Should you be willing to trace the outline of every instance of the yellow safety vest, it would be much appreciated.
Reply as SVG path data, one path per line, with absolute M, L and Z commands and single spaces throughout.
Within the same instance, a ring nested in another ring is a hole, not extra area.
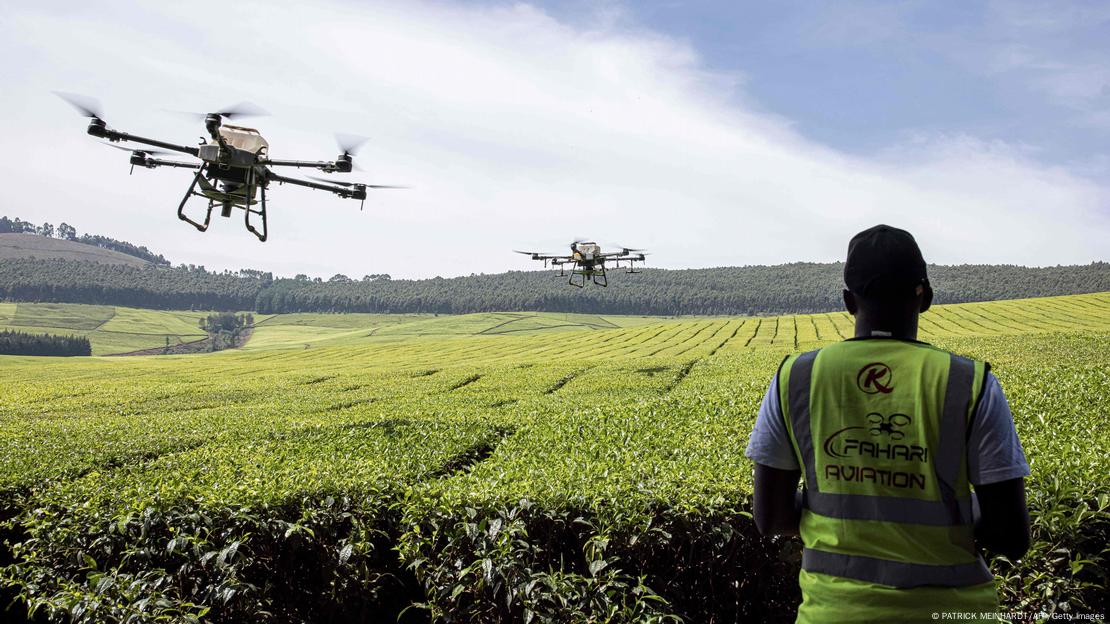
M 987 365 L 918 342 L 889 339 L 864 339 L 846 341 L 786 359 L 779 371 L 778 386 L 785 423 L 803 472 L 804 486 L 800 533 L 804 546 L 800 581 L 803 597 L 797 622 L 901 622 L 934 621 L 933 613 L 997 613 L 997 593 L 992 574 L 974 546 L 971 494 L 967 476 L 966 441 L 971 419 L 983 388 Z

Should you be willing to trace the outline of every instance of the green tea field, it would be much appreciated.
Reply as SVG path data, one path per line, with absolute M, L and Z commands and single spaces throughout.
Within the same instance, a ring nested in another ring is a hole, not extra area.
M 0 357 L 0 521 L 3 598 L 21 597 L 40 621 L 107 622 L 791 622 L 797 602 L 798 543 L 759 537 L 749 516 L 752 464 L 743 454 L 763 392 L 784 355 L 850 337 L 853 319 L 844 313 L 748 318 L 662 318 L 522 313 L 422 316 L 296 314 L 261 317 L 243 349 L 195 355 L 120 357 L 102 356 L 202 337 L 195 314 L 60 304 L 0 304 L 0 328 L 89 335 L 95 356 L 84 358 Z M 1110 292 L 1085 295 L 940 306 L 922 315 L 920 339 L 991 363 L 1008 396 L 1033 475 L 1027 482 L 1034 545 L 1022 561 L 992 560 L 1007 610 L 1106 613 L 1110 512 Z M 17 622 L 18 602 L 6 615 Z

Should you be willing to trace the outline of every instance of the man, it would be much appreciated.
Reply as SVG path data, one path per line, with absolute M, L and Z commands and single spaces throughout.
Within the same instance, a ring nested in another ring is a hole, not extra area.
M 929 309 L 933 294 L 927 278 L 925 262 L 912 234 L 883 224 L 858 233 L 850 242 L 844 272 L 844 304 L 855 319 L 855 337 L 812 352 L 786 358 L 764 398 L 746 454 L 755 464 L 753 514 L 757 528 L 763 535 L 800 535 L 804 546 L 799 582 L 803 597 L 797 622 L 925 622 L 960 619 L 954 613 L 998 612 L 997 589 L 978 548 L 1018 559 L 1029 547 L 1029 522 L 1022 479 L 1030 474 L 1006 400 L 988 365 L 948 353 L 916 340 L 919 314 Z

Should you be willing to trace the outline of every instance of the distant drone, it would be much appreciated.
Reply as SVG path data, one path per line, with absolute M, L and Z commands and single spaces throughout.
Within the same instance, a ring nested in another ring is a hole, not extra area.
M 513 251 L 530 256 L 534 260 L 543 260 L 545 268 L 550 265 L 559 269 L 558 277 L 567 277 L 565 265 L 571 265 L 568 284 L 582 289 L 589 279 L 595 285 L 607 287 L 607 279 L 606 262 L 610 263 L 613 268 L 621 268 L 621 262 L 628 262 L 626 273 L 640 273 L 635 270 L 635 262 L 644 263 L 646 252 L 640 249 L 622 248 L 618 251 L 610 252 L 603 252 L 597 243 L 585 241 L 575 241 L 570 244 L 571 253 L 567 255 L 555 255 L 525 251 Z
M 203 233 L 208 228 L 214 207 L 219 206 L 221 216 L 230 218 L 233 208 L 244 209 L 246 228 L 262 242 L 267 241 L 267 188 L 271 182 L 286 183 L 332 192 L 340 197 L 365 202 L 367 189 L 404 188 L 399 187 L 330 180 L 308 176 L 316 182 L 286 177 L 276 173 L 268 167 L 315 168 L 327 173 L 348 173 L 354 168 L 353 157 L 365 138 L 336 135 L 342 153 L 333 161 L 272 160 L 268 154 L 268 142 L 253 128 L 223 124 L 223 120 L 268 114 L 249 103 L 243 103 L 217 112 L 193 115 L 204 120 L 209 139 L 202 138 L 199 147 L 184 146 L 138 136 L 109 128 L 103 118 L 99 104 L 95 99 L 69 93 L 55 93 L 85 116 L 91 118 L 87 131 L 89 135 L 108 140 L 108 146 L 131 152 L 132 173 L 135 166 L 148 168 L 167 167 L 191 169 L 196 173 L 178 208 L 178 217 Z M 171 152 L 111 145 L 121 141 L 139 143 L 189 155 L 199 159 L 201 163 L 164 160 L 153 157 Z M 186 203 L 194 195 L 208 200 L 207 212 L 202 224 L 190 218 L 184 212 Z M 261 231 L 255 228 L 251 221 L 251 214 L 261 217 Z

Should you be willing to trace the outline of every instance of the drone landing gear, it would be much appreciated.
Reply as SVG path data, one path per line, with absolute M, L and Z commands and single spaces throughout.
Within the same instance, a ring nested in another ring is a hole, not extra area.
M 200 232 L 205 232 L 210 224 L 213 209 L 219 204 L 222 217 L 230 217 L 238 199 L 227 192 L 220 191 L 206 179 L 206 168 L 201 168 L 195 175 L 178 208 L 178 218 L 192 225 Z M 268 237 L 266 186 L 258 184 L 255 173 L 253 169 L 248 171 L 242 207 L 245 211 L 245 227 L 263 243 Z M 185 214 L 184 209 L 187 202 L 193 196 L 205 197 L 208 201 L 207 209 L 203 223 L 198 223 Z M 254 208 L 250 204 L 257 188 L 260 193 L 260 208 Z M 261 231 L 255 228 L 251 220 L 251 214 L 260 216 L 262 220 Z M 223 199 L 215 199 L 208 193 L 223 195 Z M 195 191 L 198 183 L 206 193 Z
M 584 288 L 588 276 L 594 285 L 603 287 L 607 287 L 607 276 L 605 268 L 596 269 L 572 271 L 567 284 L 579 288 Z M 581 276 L 577 281 L 574 276 Z
M 245 225 L 248 230 L 258 238 L 260 242 L 266 242 L 268 235 L 266 197 L 266 186 L 260 186 L 260 209 L 256 210 L 250 206 L 249 201 L 245 206 Z M 262 221 L 262 231 L 260 232 L 251 224 L 251 214 L 255 214 L 260 216 Z M 252 196 L 251 189 L 248 188 L 248 198 Z
M 205 196 L 195 191 L 197 184 L 203 180 L 205 173 L 204 168 L 200 168 L 197 172 L 192 182 L 188 188 L 178 208 L 178 215 L 179 219 L 187 222 L 195 227 L 198 231 L 203 232 L 207 230 L 210 223 L 214 202 L 209 198 L 207 213 L 203 225 L 189 218 L 184 212 L 184 208 L 190 197 L 195 196 Z

